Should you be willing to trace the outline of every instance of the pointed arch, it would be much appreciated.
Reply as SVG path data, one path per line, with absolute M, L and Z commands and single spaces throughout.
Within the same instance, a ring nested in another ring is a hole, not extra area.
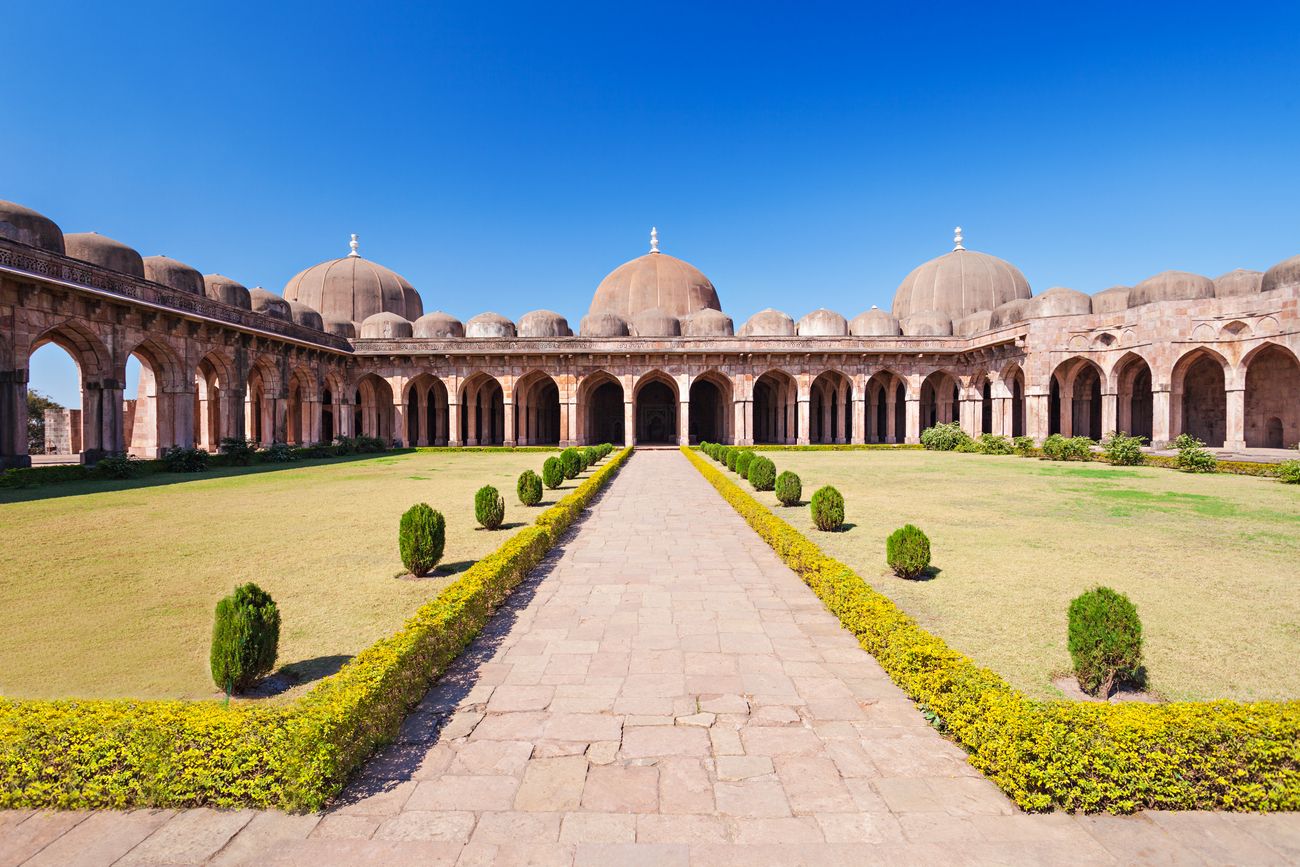
M 446 446 L 450 441 L 449 408 L 449 394 L 445 384 L 440 378 L 429 372 L 424 372 L 406 381 L 403 390 L 403 404 L 406 408 L 406 441 L 408 445 L 421 446 Z
M 866 384 L 866 395 L 867 407 L 866 418 L 867 430 L 866 441 L 873 443 L 900 443 L 905 440 L 906 412 L 906 379 L 893 368 L 884 368 L 871 375 Z
M 1116 396 L 1116 430 L 1135 436 L 1145 437 L 1148 442 L 1153 440 L 1154 409 L 1151 367 L 1144 357 L 1134 351 L 1125 353 L 1116 363 L 1111 372 L 1112 388 Z
M 354 405 L 353 434 L 381 439 L 388 443 L 392 443 L 394 439 L 394 403 L 391 385 L 384 378 L 374 373 L 366 373 L 355 384 L 353 397 Z
M 693 377 L 689 389 L 689 438 L 692 443 L 704 441 L 726 443 L 734 443 L 733 385 L 730 379 L 714 367 Z
M 794 376 L 782 369 L 772 368 L 759 375 L 755 380 L 753 388 L 754 443 L 795 444 L 798 436 L 798 387 Z
M 679 438 L 678 427 L 678 417 L 680 397 L 677 385 L 673 378 L 660 369 L 653 369 L 639 376 L 634 384 L 633 393 L 635 428 L 635 440 L 637 444 L 676 444 Z
M 577 385 L 577 426 L 580 433 L 579 440 L 584 443 L 593 444 L 606 442 L 631 444 L 630 431 L 626 430 L 626 406 L 629 402 L 622 381 L 605 370 L 596 370 L 583 376 Z
M 562 409 L 558 382 L 549 374 L 539 369 L 532 369 L 517 380 L 513 390 L 516 442 L 521 445 L 558 445 L 562 438 Z
M 1050 426 L 1049 433 L 1059 433 L 1065 436 L 1084 436 L 1099 441 L 1105 434 L 1101 431 L 1103 416 L 1102 394 L 1105 372 L 1091 359 L 1075 355 L 1059 363 L 1052 374 L 1049 398 Z
M 1227 428 L 1227 395 L 1226 386 L 1231 371 L 1227 360 L 1220 354 L 1204 347 L 1197 347 L 1181 356 L 1172 368 L 1171 383 L 1171 431 L 1174 436 L 1185 433 L 1194 436 L 1212 448 L 1222 448 L 1226 442 Z
M 461 382 L 458 392 L 461 409 L 461 441 L 467 445 L 502 445 L 504 441 L 504 393 L 502 384 L 497 378 L 483 371 L 476 371 Z
M 959 421 L 960 391 L 960 381 L 954 373 L 946 369 L 938 369 L 926 376 L 922 383 L 920 397 L 920 427 L 922 431 L 937 424 Z
M 836 369 L 829 369 L 818 374 L 810 384 L 809 440 L 814 443 L 829 444 L 836 443 L 841 444 L 849 442 L 852 436 L 851 423 L 852 382 L 849 376 Z
M 229 404 L 235 391 L 233 387 L 233 362 L 223 351 L 213 349 L 204 354 L 197 363 L 194 374 L 195 390 L 194 417 L 193 424 L 195 447 L 214 453 L 218 452 L 222 438 L 233 437 L 237 434 L 231 427 Z
M 1247 448 L 1290 448 L 1300 442 L 1300 361 L 1293 350 L 1278 343 L 1266 342 L 1252 350 L 1241 362 L 1245 370 L 1244 383 L 1244 441 Z

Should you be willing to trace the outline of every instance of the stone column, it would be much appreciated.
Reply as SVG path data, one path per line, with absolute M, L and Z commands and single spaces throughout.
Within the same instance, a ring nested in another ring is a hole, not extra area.
M 1173 430 L 1172 395 L 1167 386 L 1156 390 L 1158 386 L 1153 388 L 1152 397 L 1153 422 L 1152 427 L 1152 447 L 1163 447 L 1174 438 Z
M 1047 438 L 1050 427 L 1049 411 L 1050 407 L 1050 395 L 1045 391 L 1039 391 L 1027 390 L 1025 399 L 1026 403 L 1025 422 L 1027 435 L 1031 437 L 1039 444 Z
M 807 396 L 800 395 L 797 400 L 798 423 L 796 443 L 800 445 L 805 445 L 810 444 L 810 402 Z
M 690 405 L 689 400 L 680 400 L 679 425 L 679 445 L 690 445 L 689 424 L 689 419 Z
M 981 419 L 982 405 L 973 400 L 964 398 L 960 400 L 958 410 L 961 429 L 971 437 L 977 437 L 981 432 Z
M 31 461 L 27 443 L 27 370 L 22 370 L 0 371 L 0 416 L 5 422 L 0 429 L 0 469 L 30 466 Z
M 831 394 L 829 389 L 822 388 L 821 418 L 818 442 L 830 444 L 835 441 L 832 430 L 833 423 Z
M 432 388 L 421 394 L 419 384 L 411 386 L 417 399 L 417 439 L 413 445 L 422 446 L 431 445 L 434 432 L 429 430 L 428 420 L 431 403 L 434 397 Z
M 852 422 L 850 439 L 853 444 L 861 444 L 867 442 L 867 403 L 864 391 L 853 399 L 851 406 Z
M 1073 416 L 1074 410 L 1072 397 L 1065 394 L 1063 389 L 1059 402 L 1059 423 L 1061 435 L 1068 438 L 1073 436 L 1073 424 L 1074 420 Z
M 624 444 L 629 447 L 635 445 L 634 412 L 634 403 L 630 400 L 625 400 L 624 419 L 625 429 Z
M 883 394 L 886 401 L 886 429 L 883 433 L 881 441 L 888 444 L 897 444 L 897 415 L 896 387 L 888 390 Z
M 516 443 L 515 420 L 514 404 L 512 400 L 507 400 L 503 402 L 503 445 L 507 447 L 513 447 Z
M 1224 448 L 1233 451 L 1240 451 L 1246 448 L 1244 437 L 1245 413 L 1245 393 L 1244 388 L 1229 385 L 1226 391 L 1226 432 Z
M 479 425 L 478 394 L 479 390 L 476 386 L 466 389 L 464 408 L 466 415 L 466 437 L 465 446 L 477 446 L 479 442 Z
M 733 439 L 734 443 L 750 446 L 755 445 L 755 432 L 754 405 L 752 399 L 743 400 L 743 409 L 741 415 L 742 424 L 738 424 Z
M 449 447 L 459 447 L 462 445 L 461 438 L 461 429 L 460 418 L 461 406 L 458 402 L 451 400 L 449 395 L 448 408 L 448 426 L 447 443 Z
M 916 444 L 920 442 L 921 425 L 920 398 L 909 395 L 905 397 L 905 437 L 904 442 L 908 444 Z
M 845 444 L 848 439 L 846 432 L 849 420 L 849 402 L 848 397 L 850 392 L 848 383 L 842 382 L 837 389 L 837 427 L 834 442 L 838 444 Z
M 1102 398 L 1100 438 L 1104 438 L 1111 433 L 1119 430 L 1118 421 L 1119 402 L 1117 393 L 1102 393 Z

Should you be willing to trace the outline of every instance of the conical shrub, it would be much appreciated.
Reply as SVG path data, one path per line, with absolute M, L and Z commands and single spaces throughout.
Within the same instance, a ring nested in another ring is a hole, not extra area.
M 422 577 L 434 569 L 442 557 L 445 543 L 445 521 L 442 515 L 424 502 L 411 507 L 403 514 L 399 524 L 399 551 L 404 566 L 413 576 Z
M 277 653 L 281 616 L 272 597 L 252 582 L 236 587 L 232 594 L 220 600 L 216 606 L 210 654 L 210 669 L 215 685 L 224 691 L 241 693 L 274 668 Z
M 813 495 L 810 502 L 810 508 L 813 521 L 818 529 L 824 531 L 837 531 L 841 529 L 844 521 L 845 511 L 843 496 L 832 486 L 827 485 L 817 490 Z
M 492 486 L 484 486 L 477 491 L 475 497 L 475 513 L 478 523 L 486 529 L 493 530 L 499 529 L 504 520 L 505 508 L 504 500 L 497 489 Z
M 907 524 L 892 533 L 886 540 L 886 558 L 888 564 L 897 576 L 908 579 L 913 579 L 919 576 L 929 567 L 931 555 L 930 541 L 923 531 L 911 524 Z
M 542 474 L 542 478 L 547 488 L 552 489 L 556 489 L 560 487 L 565 479 L 565 475 L 563 465 L 559 457 L 552 456 L 547 458 L 543 465 Z
M 525 470 L 520 476 L 517 483 L 517 493 L 521 503 L 526 506 L 536 506 L 542 499 L 542 480 L 533 470 Z

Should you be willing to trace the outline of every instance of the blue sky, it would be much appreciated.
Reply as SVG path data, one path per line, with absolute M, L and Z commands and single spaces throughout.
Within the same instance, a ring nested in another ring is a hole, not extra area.
M 1176 267 L 1214 276 L 1235 267 L 1262 269 L 1300 251 L 1300 65 L 1295 52 L 1300 10 L 1295 4 L 832 4 L 824 3 L 460 4 L 76 4 L 46 1 L 7 8 L 0 196 L 37 208 L 71 231 L 97 230 L 137 247 L 278 291 L 298 269 L 346 253 L 349 232 L 360 233 L 363 254 L 404 274 L 420 291 L 427 307 L 466 317 L 490 309 L 514 318 L 536 307 L 556 308 L 576 325 L 604 273 L 646 250 L 649 226 L 658 225 L 664 251 L 688 259 L 711 277 L 735 322 L 768 305 L 799 315 L 822 305 L 852 316 L 874 304 L 885 307 L 911 267 L 950 248 L 953 225 L 963 225 L 969 246 L 1013 261 L 1037 292 L 1058 284 L 1092 292 Z M 35 386 L 55 375 L 34 364 Z

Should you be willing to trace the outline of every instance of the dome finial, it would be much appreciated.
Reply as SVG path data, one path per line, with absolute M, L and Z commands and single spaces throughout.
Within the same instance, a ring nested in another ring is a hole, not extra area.
M 349 243 L 350 251 L 347 257 L 359 257 L 358 247 L 359 249 L 358 235 L 355 233 L 351 233 L 351 238 Z
M 964 250 L 962 228 L 958 225 L 954 231 L 954 251 L 959 251 Z
M 657 227 L 652 227 L 650 235 L 650 245 L 651 243 L 650 252 L 653 253 L 659 253 L 657 230 Z

